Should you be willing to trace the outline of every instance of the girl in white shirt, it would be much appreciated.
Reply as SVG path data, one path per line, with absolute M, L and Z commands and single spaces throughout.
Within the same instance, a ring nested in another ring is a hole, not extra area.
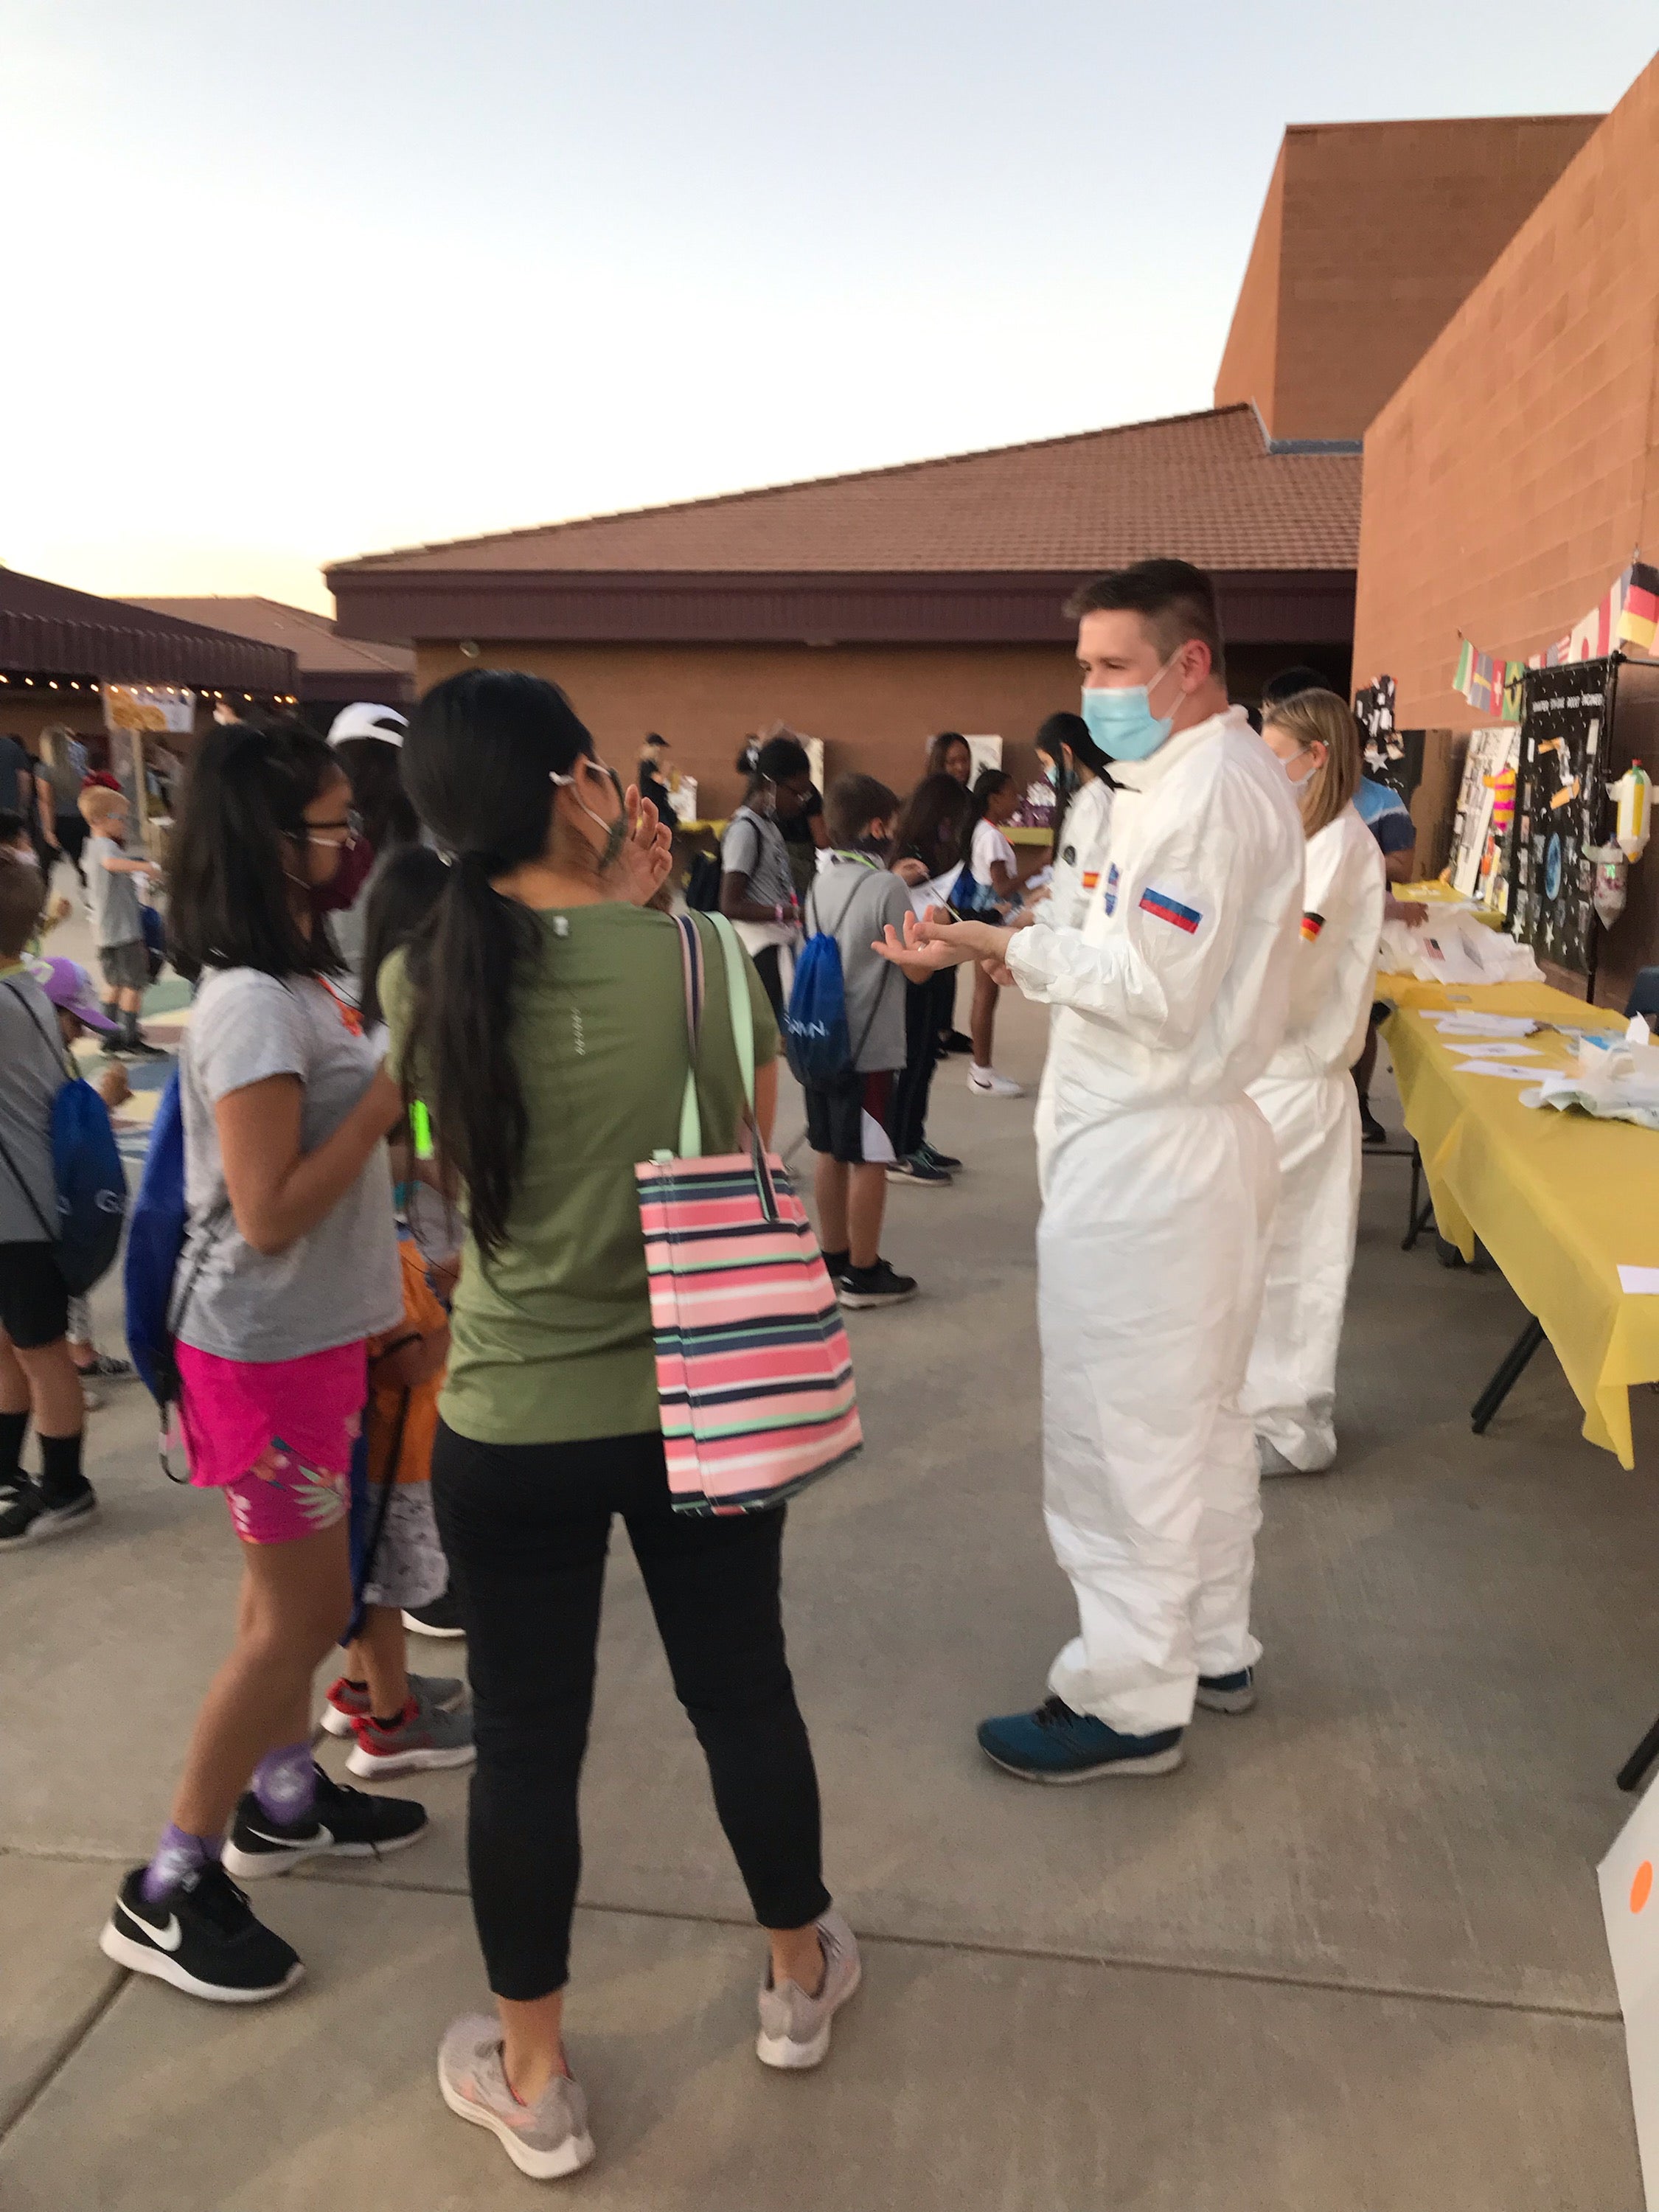
M 1282 1174 L 1262 1308 L 1241 1403 L 1253 1421 L 1262 1474 L 1322 1473 L 1335 1459 L 1334 1372 L 1356 1237 L 1361 1169 L 1360 1109 L 1350 1071 L 1365 1043 L 1386 893 L 1382 854 L 1352 803 L 1362 767 L 1358 728 L 1345 701 L 1328 691 L 1310 691 L 1271 707 L 1262 735 L 1296 787 L 1307 842 L 1301 940 L 1292 976 L 1290 1017 L 1279 1051 L 1249 1092 L 1273 1127 Z
M 1006 771 L 988 769 L 981 772 L 973 789 L 975 814 L 966 858 L 976 891 L 975 911 L 985 919 L 1006 915 L 1019 896 L 1016 856 L 1004 828 L 1018 807 L 1018 793 L 1013 776 Z M 1010 1097 L 1022 1096 L 1022 1085 L 993 1071 L 992 1058 L 998 987 L 981 966 L 975 969 L 970 1030 L 972 1049 L 968 1088 L 977 1095 Z

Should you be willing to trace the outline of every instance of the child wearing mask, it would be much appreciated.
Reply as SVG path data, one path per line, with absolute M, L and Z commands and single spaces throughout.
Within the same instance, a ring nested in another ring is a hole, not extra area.
M 974 787 L 974 821 L 964 858 L 977 894 L 974 910 L 978 917 L 994 920 L 1008 915 L 1019 896 L 1016 855 L 1005 830 L 1019 804 L 1014 777 L 1003 769 L 982 770 Z M 994 1072 L 992 1065 L 998 986 L 982 967 L 975 966 L 970 1026 L 972 1053 L 968 1084 L 970 1092 L 981 1097 L 1015 1097 L 1023 1095 L 1023 1085 Z
M 428 1253 L 409 1227 L 413 1208 L 406 1204 L 399 1244 L 404 1312 L 398 1326 L 368 1343 L 369 1392 L 362 1449 L 368 1492 L 362 1519 L 373 1549 L 362 1579 L 362 1618 L 346 1652 L 344 1671 L 328 1690 L 322 1726 L 336 1737 L 356 1736 L 347 1767 L 364 1779 L 470 1765 L 475 1757 L 471 1713 L 461 1708 L 465 1687 L 459 1679 L 409 1673 L 404 1611 L 426 1607 L 446 1593 L 449 1577 L 430 1498 L 431 1455 L 449 1351 L 449 1318 L 443 1297 L 453 1285 L 459 1249 Z M 415 844 L 397 851 L 380 866 L 368 899 L 363 937 L 362 1012 L 368 1042 L 383 1052 L 386 1036 L 376 981 L 391 952 L 407 945 L 430 915 L 444 890 L 449 871 L 435 852 Z M 393 1168 L 404 1194 L 411 1187 L 411 1146 L 404 1139 L 392 1144 Z
M 841 1304 L 854 1310 L 896 1304 L 916 1295 L 916 1279 L 899 1273 L 878 1254 L 888 1171 L 896 1157 L 891 1134 L 894 1090 L 907 1058 L 904 994 L 873 949 L 890 923 L 899 931 L 912 906 L 908 888 L 885 865 L 900 805 L 893 792 L 872 777 L 850 774 L 835 781 L 825 799 L 830 854 L 809 894 L 805 920 L 809 933 L 826 932 L 836 938 L 840 951 L 853 1066 L 848 1076 L 834 1083 L 805 1085 L 808 1142 L 816 1155 L 815 1187 L 823 1253 Z

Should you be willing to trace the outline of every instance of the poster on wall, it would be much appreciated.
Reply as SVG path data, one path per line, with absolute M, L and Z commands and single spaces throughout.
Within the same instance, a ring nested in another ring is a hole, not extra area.
M 1575 974 L 1588 975 L 1593 942 L 1593 864 L 1585 854 L 1596 842 L 1601 769 L 1611 726 L 1617 662 L 1606 659 L 1529 671 L 1524 681 L 1510 862 L 1510 933 L 1540 956 Z
M 1513 810 L 1520 737 L 1518 729 L 1504 726 L 1477 730 L 1468 738 L 1454 822 L 1450 880 L 1455 891 L 1502 912 L 1508 889 L 1505 860 Z

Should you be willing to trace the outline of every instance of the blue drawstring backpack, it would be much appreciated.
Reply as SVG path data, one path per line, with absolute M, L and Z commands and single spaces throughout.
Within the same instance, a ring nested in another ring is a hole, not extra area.
M 896 970 L 890 968 L 884 977 L 856 1048 L 853 1044 L 848 1021 L 844 974 L 838 940 L 834 933 L 817 929 L 814 919 L 814 932 L 798 957 L 783 1026 L 787 1063 L 799 1081 L 827 1088 L 848 1084 L 855 1075 L 858 1055 L 866 1041 L 890 981 Z M 815 918 L 816 884 L 807 897 L 807 917 Z M 852 902 L 850 897 L 842 916 L 844 921 Z
M 853 1060 L 847 1016 L 844 977 L 839 945 L 835 935 L 822 932 L 812 935 L 798 957 L 784 1024 L 787 1059 L 798 1081 L 824 1085 L 843 1079 Z
M 79 1076 L 70 1076 L 62 1084 L 52 1103 L 50 1132 L 58 1212 L 56 1224 L 47 1219 L 11 1157 L 0 1146 L 0 1157 L 53 1246 L 58 1268 L 72 1297 L 90 1290 L 115 1261 L 128 1201 L 125 1177 L 106 1108 L 96 1091 Z M 27 1006 L 62 1064 L 64 1046 L 29 1001 L 14 989 L 13 994 Z
M 176 1066 L 170 1075 L 155 1118 L 137 1195 L 132 1208 L 124 1275 L 127 1344 L 135 1365 L 161 1411 L 164 1423 L 179 1389 L 171 1311 L 174 1279 L 185 1235 L 185 1157 L 179 1073 Z

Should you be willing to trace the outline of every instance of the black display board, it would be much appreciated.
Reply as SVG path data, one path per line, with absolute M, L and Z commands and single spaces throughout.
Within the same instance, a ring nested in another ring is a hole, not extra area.
M 1361 730 L 1364 752 L 1363 769 L 1365 776 L 1394 790 L 1408 805 L 1422 778 L 1425 733 L 1422 730 L 1400 731 L 1395 726 L 1395 684 L 1386 673 L 1356 695 L 1353 711 Z
M 1509 927 L 1511 935 L 1565 970 L 1589 976 L 1594 969 L 1596 927 L 1591 901 L 1593 866 L 1585 851 L 1598 843 L 1620 659 L 1615 656 L 1526 672 L 1510 863 Z

